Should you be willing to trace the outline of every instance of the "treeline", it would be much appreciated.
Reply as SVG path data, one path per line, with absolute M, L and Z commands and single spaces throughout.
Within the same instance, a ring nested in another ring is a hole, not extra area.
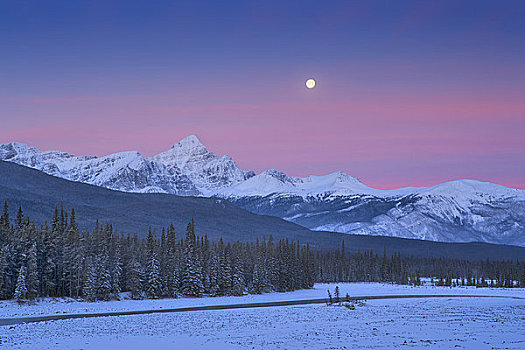
M 316 282 L 389 282 L 399 284 L 408 284 L 417 286 L 422 284 L 421 277 L 431 277 L 432 282 L 438 286 L 465 286 L 488 287 L 525 287 L 525 261 L 491 261 L 487 259 L 483 261 L 473 261 L 456 259 L 436 258 L 422 258 L 402 256 L 398 253 L 387 257 L 386 250 L 380 255 L 371 251 L 360 252 L 355 254 L 345 254 L 344 241 L 342 247 L 339 251 L 317 254 L 315 262 L 316 270 Z
M 41 297 L 70 297 L 88 300 L 103 300 L 118 299 L 121 292 L 129 292 L 133 299 L 186 296 L 195 297 L 206 295 L 210 296 L 256 294 L 272 291 L 282 292 L 312 287 L 315 282 L 376 281 L 419 285 L 421 276 L 434 276 L 444 285 L 459 284 L 506 287 L 517 286 L 516 281 L 525 287 L 525 268 L 522 262 L 475 262 L 441 259 L 423 259 L 404 257 L 398 254 L 378 256 L 372 252 L 347 254 L 344 245 L 336 251 L 312 251 L 308 245 L 282 240 L 275 242 L 271 238 L 253 243 L 211 241 L 205 236 L 197 237 L 193 220 L 188 225 L 184 235 L 176 234 L 173 225 L 163 229 L 157 237 L 150 229 L 146 238 L 130 235 L 118 234 L 110 224 L 102 225 L 97 224 L 92 232 L 82 232 L 77 225 L 74 210 L 68 215 L 63 209 L 55 209 L 51 224 L 37 225 L 23 214 L 20 207 L 14 220 L 10 219 L 6 202 L 0 217 L 0 298 L 23 300 Z
M 20 207 L 12 226 L 9 217 L 6 203 L 0 218 L 0 299 L 33 299 L 39 297 L 81 297 L 88 300 L 104 300 L 117 299 L 120 292 L 130 292 L 133 299 L 186 296 L 197 297 L 202 296 L 241 295 L 247 292 L 258 294 L 269 291 L 288 291 L 312 287 L 315 280 L 314 256 L 307 245 L 301 245 L 285 241 L 274 242 L 271 238 L 260 243 L 230 243 L 209 241 L 206 237 L 196 237 L 193 220 L 188 225 L 184 237 L 176 236 L 174 226 L 163 229 L 159 239 L 150 231 L 145 239 L 139 239 L 137 235 L 118 235 L 109 224 L 103 226 L 98 224 L 92 232 L 80 232 L 73 209 L 68 218 L 63 209 L 56 209 L 50 225 L 46 224 L 39 226 L 24 216 Z

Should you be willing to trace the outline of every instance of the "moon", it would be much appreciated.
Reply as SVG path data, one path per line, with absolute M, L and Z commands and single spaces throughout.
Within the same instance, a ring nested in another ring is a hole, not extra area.
M 309 89 L 313 89 L 315 87 L 316 83 L 314 79 L 311 78 L 309 79 L 305 82 L 306 87 Z

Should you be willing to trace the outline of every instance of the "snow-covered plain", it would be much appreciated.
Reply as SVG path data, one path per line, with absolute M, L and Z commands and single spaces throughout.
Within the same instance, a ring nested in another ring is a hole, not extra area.
M 62 320 L 0 327 L 0 347 L 21 349 L 139 349 L 144 347 L 167 349 L 331 349 L 358 348 L 380 349 L 403 348 L 450 348 L 487 349 L 494 348 L 525 349 L 525 299 L 489 298 L 451 298 L 380 300 L 370 300 L 352 310 L 344 307 L 315 305 L 158 314 Z M 19 317 L 23 315 L 40 315 L 127 310 L 140 310 L 189 306 L 304 299 L 326 297 L 326 289 L 334 290 L 335 285 L 317 284 L 314 289 L 285 293 L 273 293 L 256 296 L 207 298 L 191 299 L 187 298 L 137 301 L 130 300 L 90 303 L 46 300 L 33 305 L 18 305 L 13 302 L 1 302 L 0 317 Z M 442 294 L 493 295 L 525 297 L 525 289 L 496 289 L 464 287 L 451 288 L 430 286 L 414 287 L 374 283 L 340 283 L 341 295 L 351 295 Z

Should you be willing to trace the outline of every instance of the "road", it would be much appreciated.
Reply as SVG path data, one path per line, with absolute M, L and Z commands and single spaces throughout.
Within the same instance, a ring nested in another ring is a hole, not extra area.
M 0 326 L 6 326 L 34 322 L 38 322 L 62 320 L 81 318 L 102 317 L 119 316 L 164 313 L 187 312 L 217 310 L 239 309 L 250 308 L 272 307 L 302 305 L 328 303 L 328 298 L 319 298 L 315 299 L 309 299 L 282 301 L 236 304 L 199 306 L 163 309 L 128 311 L 105 312 L 95 313 L 73 314 L 48 315 L 42 316 L 32 316 L 12 318 L 0 318 Z M 521 297 L 505 296 L 475 295 L 448 295 L 402 295 L 364 296 L 355 296 L 348 298 L 341 298 L 345 301 L 353 301 L 391 299 L 426 298 L 496 298 L 525 299 Z

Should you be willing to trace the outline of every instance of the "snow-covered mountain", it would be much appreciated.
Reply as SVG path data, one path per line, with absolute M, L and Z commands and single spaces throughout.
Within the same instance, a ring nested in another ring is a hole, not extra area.
M 63 152 L 51 151 L 42 152 L 32 147 L 19 143 L 0 145 L 0 159 L 35 168 L 51 175 L 127 192 L 155 192 L 181 195 L 216 196 L 228 199 L 239 206 L 256 213 L 277 216 L 315 230 L 321 230 L 370 235 L 381 235 L 452 242 L 481 241 L 525 246 L 525 191 L 473 180 L 457 180 L 430 187 L 409 187 L 392 190 L 379 190 L 366 186 L 356 178 L 342 172 L 337 172 L 322 176 L 292 177 L 273 169 L 257 174 L 241 170 L 229 156 L 220 157 L 206 149 L 196 136 L 192 135 L 177 143 L 170 149 L 147 159 L 137 152 L 123 152 L 102 157 L 84 156 L 74 156 Z
M 171 149 L 147 159 L 136 151 L 124 152 L 108 155 L 103 157 L 85 156 L 75 156 L 64 152 L 52 151 L 41 152 L 35 148 L 16 142 L 0 145 L 0 159 L 37 169 L 51 175 L 74 181 L 87 183 L 112 189 L 128 192 L 151 193 L 167 193 L 179 195 L 210 195 L 225 187 L 235 185 L 253 176 L 254 172 L 246 172 L 238 168 L 233 160 L 228 156 L 219 157 L 206 149 L 195 135 L 191 135 L 177 143 Z
M 188 177 L 201 194 L 207 195 L 211 195 L 221 189 L 241 183 L 246 180 L 255 175 L 252 171 L 248 172 L 239 169 L 233 160 L 227 155 L 220 157 L 209 151 L 206 148 L 195 135 L 190 135 L 176 144 L 170 149 L 148 159 L 164 166 L 169 170 L 180 171 Z
M 457 180 L 431 187 L 407 188 L 386 191 L 370 188 L 350 177 L 343 181 L 339 173 L 318 177 L 310 177 L 303 179 L 283 179 L 263 173 L 260 179 L 256 179 L 259 175 L 235 187 L 223 191 L 223 195 L 236 205 L 256 213 L 277 216 L 314 230 L 371 235 L 378 235 L 451 242 L 477 241 L 525 246 L 525 191 L 473 180 Z M 332 185 L 331 190 L 321 187 L 323 183 Z M 256 180 L 261 182 L 259 187 L 255 184 Z
M 93 156 L 75 156 L 64 152 L 52 151 L 41 152 L 35 148 L 19 143 L 14 142 L 9 144 L 0 145 L 0 159 L 12 162 L 40 170 L 48 174 L 73 181 L 81 182 L 126 192 L 161 193 L 171 193 L 181 195 L 192 195 L 200 194 L 189 178 L 178 169 L 169 169 L 161 163 L 154 162 L 144 157 L 138 152 L 122 152 L 98 158 Z

